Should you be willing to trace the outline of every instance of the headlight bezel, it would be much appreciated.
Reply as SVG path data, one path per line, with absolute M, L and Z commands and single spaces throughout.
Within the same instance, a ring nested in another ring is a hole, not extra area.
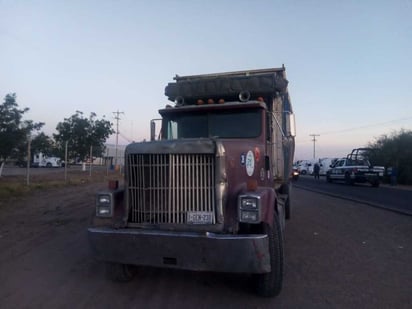
M 238 218 L 239 222 L 244 223 L 254 224 L 258 224 L 262 221 L 261 214 L 262 216 L 261 198 L 259 195 L 249 194 L 243 194 L 238 196 Z
M 96 217 L 101 217 L 105 218 L 112 217 L 113 215 L 113 202 L 114 200 L 112 192 L 98 192 L 96 196 Z

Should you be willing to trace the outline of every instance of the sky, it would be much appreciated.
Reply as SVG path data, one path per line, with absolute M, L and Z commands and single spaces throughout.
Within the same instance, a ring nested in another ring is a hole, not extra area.
M 119 112 L 119 145 L 150 138 L 150 119 L 159 118 L 158 110 L 169 104 L 163 90 L 173 76 L 280 67 L 285 64 L 290 94 L 296 119 L 296 159 L 311 159 L 315 152 L 315 157 L 343 157 L 354 148 L 366 146 L 383 135 L 390 135 L 401 130 L 412 130 L 412 0 L 316 1 L 221 0 L 81 1 L 28 1 L 0 0 L 0 98 L 2 103 L 7 93 L 16 93 L 18 106 L 30 108 L 25 118 L 44 123 L 43 131 L 50 136 L 54 133 L 57 124 L 79 111 L 112 121 L 116 129 L 115 113 Z M 108 141 L 114 144 L 114 134 Z

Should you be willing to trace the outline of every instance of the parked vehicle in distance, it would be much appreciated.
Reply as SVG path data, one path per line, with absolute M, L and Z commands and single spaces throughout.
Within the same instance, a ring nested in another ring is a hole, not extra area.
M 378 187 L 382 178 L 384 174 L 384 167 L 378 166 L 372 166 L 369 161 L 367 157 L 367 148 L 359 148 L 351 150 L 353 151 L 345 158 L 343 158 L 338 160 L 332 165 L 330 170 L 327 171 L 326 178 L 329 183 L 336 180 L 343 181 L 348 184 L 352 185 L 356 183 L 364 183 L 368 182 L 374 187 Z
M 301 175 L 312 174 L 313 172 L 313 164 L 312 160 L 299 160 L 297 161 L 296 161 L 295 165 L 297 169 Z
M 297 180 L 299 179 L 299 175 L 300 175 L 299 171 L 297 167 L 293 166 L 292 173 L 292 180 L 296 181 Z
M 320 169 L 319 174 L 322 175 L 326 175 L 327 173 L 327 172 L 331 167 L 339 158 L 332 158 L 326 157 L 324 158 L 320 158 L 318 164 L 319 162 Z
M 32 163 L 34 167 L 49 167 L 47 168 L 54 167 L 62 167 L 62 163 L 60 158 L 53 156 L 48 156 L 42 153 L 36 153 L 33 158 L 33 163 Z

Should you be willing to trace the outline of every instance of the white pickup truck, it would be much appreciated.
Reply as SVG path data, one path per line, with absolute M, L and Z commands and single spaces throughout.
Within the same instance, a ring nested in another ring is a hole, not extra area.
M 350 154 L 345 158 L 340 159 L 335 162 L 328 171 L 326 175 L 327 182 L 338 181 L 343 181 L 347 183 L 352 185 L 356 183 L 370 183 L 374 187 L 378 187 L 382 178 L 384 174 L 384 166 L 372 166 L 364 153 L 368 150 L 364 148 L 359 148 L 353 150 L 351 154 Z

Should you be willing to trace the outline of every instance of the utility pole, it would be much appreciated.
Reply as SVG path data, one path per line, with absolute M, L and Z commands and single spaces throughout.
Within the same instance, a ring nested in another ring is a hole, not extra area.
M 316 141 L 316 137 L 321 136 L 318 134 L 311 134 L 308 136 L 312 136 L 313 138 L 312 137 L 313 145 L 313 159 L 317 158 L 316 157 L 315 146 Z
M 115 167 L 117 166 L 118 148 L 118 144 L 119 128 L 120 114 L 124 114 L 123 112 L 119 112 L 119 110 L 118 110 L 115 112 L 112 113 L 115 114 L 116 124 L 116 137 L 115 154 Z
M 31 145 L 32 139 L 30 135 L 28 136 L 27 153 L 27 168 L 26 181 L 26 185 L 29 186 L 30 184 L 30 175 L 31 157 Z

